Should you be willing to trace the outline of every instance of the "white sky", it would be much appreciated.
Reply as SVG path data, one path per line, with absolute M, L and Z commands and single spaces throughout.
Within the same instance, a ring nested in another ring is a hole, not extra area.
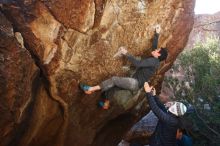
M 195 11 L 194 9 L 195 13 L 196 14 L 212 14 L 217 12 L 220 11 L 220 0 L 196 0 Z

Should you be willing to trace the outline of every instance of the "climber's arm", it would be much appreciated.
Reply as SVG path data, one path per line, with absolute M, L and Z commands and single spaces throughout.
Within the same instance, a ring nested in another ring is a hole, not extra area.
M 157 49 L 158 45 L 158 43 L 159 33 L 157 33 L 155 32 L 152 44 L 152 49 L 155 50 Z

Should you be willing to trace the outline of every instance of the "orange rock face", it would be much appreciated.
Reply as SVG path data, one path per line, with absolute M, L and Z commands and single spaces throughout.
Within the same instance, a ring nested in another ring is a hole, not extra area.
M 154 26 L 160 23 L 162 30 L 159 41 L 159 47 L 167 47 L 169 51 L 168 59 L 163 63 L 158 71 L 152 79 L 152 83 L 159 86 L 163 78 L 164 73 L 170 68 L 177 56 L 184 48 L 193 25 L 193 20 L 194 14 L 193 10 L 195 1 L 189 0 L 162 0 L 158 1 L 142 0 L 97 0 L 93 1 L 87 0 L 82 1 L 74 0 L 49 0 L 41 1 L 19 0 L 12 5 L 9 3 L 1 5 L 0 26 L 0 61 L 1 77 L 0 114 L 1 114 L 0 123 L 1 130 L 0 135 L 0 144 L 4 146 L 10 145 L 26 146 L 30 145 L 35 146 L 43 145 L 50 146 L 83 146 L 90 145 L 99 146 L 103 145 L 108 146 L 117 145 L 126 131 L 130 128 L 135 121 L 140 118 L 147 109 L 147 102 L 143 99 L 139 98 L 127 101 L 111 99 L 111 109 L 106 111 L 101 110 L 96 106 L 100 96 L 99 92 L 89 96 L 82 93 L 78 88 L 78 82 L 85 82 L 94 85 L 107 78 L 114 75 L 124 75 L 128 73 L 122 67 L 128 64 L 123 58 L 114 59 L 113 56 L 117 51 L 120 46 L 127 46 L 130 53 L 134 55 L 149 55 L 151 46 L 151 40 L 154 33 Z

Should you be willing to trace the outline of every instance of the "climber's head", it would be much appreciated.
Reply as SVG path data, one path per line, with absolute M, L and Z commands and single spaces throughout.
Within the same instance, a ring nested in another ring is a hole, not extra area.
M 167 58 L 168 54 L 168 52 L 166 48 L 160 48 L 158 49 L 157 49 L 151 52 L 152 56 L 159 59 L 161 61 L 165 60 Z

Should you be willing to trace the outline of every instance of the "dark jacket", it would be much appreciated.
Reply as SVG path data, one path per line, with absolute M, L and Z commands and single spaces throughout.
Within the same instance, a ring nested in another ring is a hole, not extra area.
M 155 100 L 155 97 L 153 96 L 149 93 L 147 93 L 147 95 L 148 101 L 151 108 L 151 109 L 158 118 L 159 120 L 156 129 L 151 138 L 150 142 L 150 146 L 175 146 L 176 144 L 176 133 L 179 126 L 179 122 L 178 117 L 168 112 L 163 111 L 157 104 Z
M 161 110 L 162 108 L 162 111 L 167 112 L 167 110 L 164 104 L 162 103 L 160 102 L 162 101 L 160 101 L 158 96 L 154 96 L 154 100 L 155 98 L 156 103 Z
M 139 88 L 143 87 L 144 83 L 148 81 L 150 78 L 156 71 L 159 66 L 159 64 L 160 64 L 158 59 L 153 57 L 147 58 L 148 59 L 138 60 L 134 58 L 134 57 L 130 55 L 126 55 L 129 61 L 137 68 L 136 71 L 132 77 L 138 80 L 139 86 Z
M 129 54 L 125 55 L 130 62 L 136 67 L 136 71 L 132 77 L 138 80 L 139 86 L 139 88 L 143 87 L 144 83 L 148 81 L 149 81 L 150 77 L 155 73 L 160 64 L 160 63 L 159 59 L 152 57 L 147 58 L 140 60 L 136 59 L 136 58 Z M 158 41 L 159 34 L 155 33 L 153 40 L 152 48 L 153 50 L 157 49 Z

